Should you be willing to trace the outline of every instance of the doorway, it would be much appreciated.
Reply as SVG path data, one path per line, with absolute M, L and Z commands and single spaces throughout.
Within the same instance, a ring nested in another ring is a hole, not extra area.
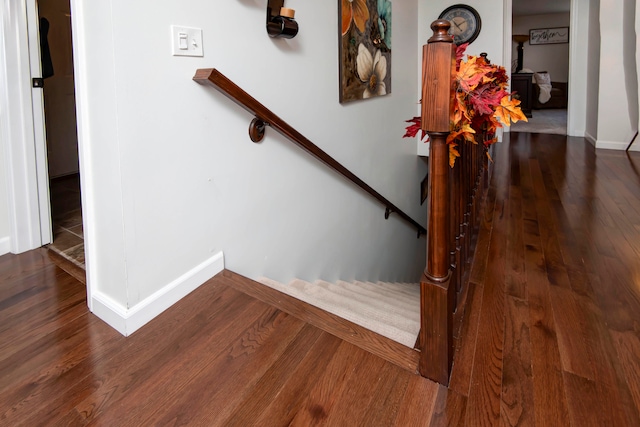
M 63 262 L 69 262 L 81 269 L 85 268 L 83 223 L 82 217 L 75 93 L 70 2 L 66 0 L 38 0 L 37 7 L 41 54 L 42 77 L 44 78 L 44 112 L 46 132 L 46 149 L 53 241 L 48 247 Z
M 512 0 L 512 29 L 513 38 L 517 35 L 520 46 L 516 54 L 516 42 L 511 42 L 512 50 L 511 73 L 516 72 L 516 63 L 518 63 L 518 68 L 532 77 L 529 104 L 532 114 L 528 122 L 517 123 L 512 126 L 511 131 L 567 134 L 568 104 L 569 106 L 570 56 L 569 31 L 571 19 L 572 0 L 559 0 L 552 2 L 532 2 L 525 0 Z M 533 43 L 529 40 L 530 32 L 533 28 L 540 32 L 552 30 L 559 34 L 562 30 L 567 38 L 567 42 L 547 43 Z

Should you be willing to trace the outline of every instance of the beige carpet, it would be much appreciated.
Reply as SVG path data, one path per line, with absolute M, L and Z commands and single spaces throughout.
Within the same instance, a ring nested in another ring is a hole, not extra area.
M 528 119 L 528 122 L 522 122 L 520 121 L 511 125 L 511 131 L 514 132 L 540 133 L 566 135 L 567 131 L 567 109 L 544 109 L 542 110 L 533 110 L 532 113 L 533 117 Z
M 420 291 L 418 283 L 394 283 L 380 282 L 376 283 L 364 282 L 346 282 L 340 281 L 333 283 L 318 281 L 311 283 L 296 279 L 287 284 L 282 283 L 266 278 L 262 278 L 258 281 L 272 288 L 357 324 L 413 349 L 419 332 L 420 324 Z

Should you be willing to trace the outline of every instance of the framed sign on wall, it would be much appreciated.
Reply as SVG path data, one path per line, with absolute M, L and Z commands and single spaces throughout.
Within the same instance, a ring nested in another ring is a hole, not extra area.
M 569 43 L 569 27 L 556 27 L 558 28 L 530 29 L 529 44 L 532 45 L 552 44 L 565 43 Z

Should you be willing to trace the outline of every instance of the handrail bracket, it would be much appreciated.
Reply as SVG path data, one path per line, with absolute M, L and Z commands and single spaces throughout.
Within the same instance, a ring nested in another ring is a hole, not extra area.
M 251 141 L 255 143 L 259 143 L 263 140 L 265 133 L 265 127 L 270 124 L 256 116 L 251 122 L 249 126 L 249 134 Z

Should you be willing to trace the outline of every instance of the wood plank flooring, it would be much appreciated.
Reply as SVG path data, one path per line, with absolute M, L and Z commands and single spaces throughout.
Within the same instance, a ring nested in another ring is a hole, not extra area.
M 552 135 L 511 133 L 498 148 L 477 244 L 478 254 L 473 266 L 449 389 L 417 376 L 411 368 L 414 356 L 352 326 L 289 299 L 279 299 L 259 285 L 229 271 L 220 274 L 126 339 L 87 311 L 84 286 L 53 263 L 44 249 L 0 257 L 0 426 L 79 425 L 133 426 L 160 425 L 361 426 L 516 426 L 640 426 L 640 153 L 597 151 L 583 139 Z

